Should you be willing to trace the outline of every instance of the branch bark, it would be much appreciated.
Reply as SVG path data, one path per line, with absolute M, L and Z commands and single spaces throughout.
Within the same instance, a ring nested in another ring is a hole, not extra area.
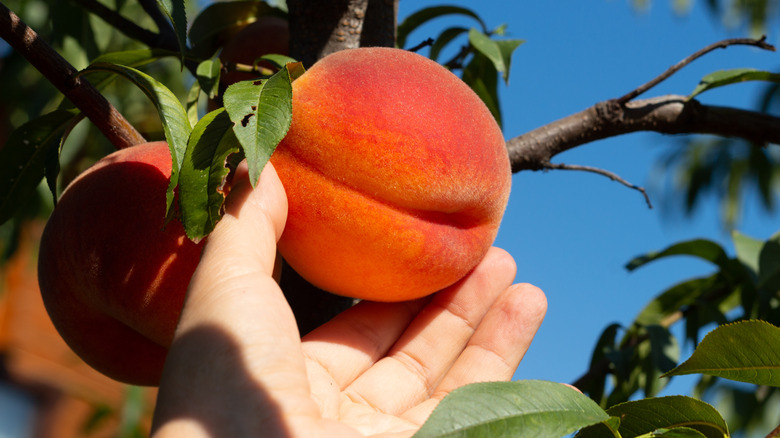
M 80 110 L 107 138 L 116 148 L 123 148 L 145 142 L 143 137 L 85 78 L 75 77 L 77 70 L 47 44 L 39 38 L 36 33 L 2 3 L 0 3 L 0 36 L 22 55 Z
M 550 161 L 553 156 L 578 146 L 598 140 L 619 135 L 643 131 L 667 134 L 709 134 L 727 137 L 739 137 L 758 144 L 775 143 L 780 144 L 780 118 L 759 112 L 727 107 L 705 105 L 695 100 L 687 100 L 686 96 L 669 95 L 633 101 L 621 105 L 613 100 L 598 103 L 591 107 L 511 139 L 507 143 L 513 172 L 524 170 L 542 170 L 550 168 Z

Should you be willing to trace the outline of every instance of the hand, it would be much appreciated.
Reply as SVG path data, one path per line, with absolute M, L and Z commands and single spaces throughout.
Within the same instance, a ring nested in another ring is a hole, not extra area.
M 516 271 L 513 259 L 505 252 L 493 247 L 473 273 L 453 286 L 428 298 L 402 303 L 361 302 L 301 339 L 291 310 L 272 275 L 278 240 L 286 218 L 286 196 L 273 168 L 268 165 L 254 191 L 246 181 L 236 185 L 229 198 L 227 212 L 208 239 L 202 260 L 191 282 L 185 307 L 164 370 L 153 423 L 154 437 L 286 437 L 411 436 L 427 418 L 438 402 L 453 389 L 474 382 L 510 379 L 542 321 L 546 308 L 545 296 L 530 285 L 511 285 Z

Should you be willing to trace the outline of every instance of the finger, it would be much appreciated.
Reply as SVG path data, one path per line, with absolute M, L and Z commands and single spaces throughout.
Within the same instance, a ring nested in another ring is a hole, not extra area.
M 349 386 L 346 392 L 353 400 L 365 402 L 386 413 L 393 414 L 404 412 L 430 396 L 442 377 L 461 353 L 485 314 L 498 295 L 510 285 L 514 277 L 516 268 L 513 259 L 503 250 L 492 248 L 474 271 L 455 285 L 437 294 L 429 304 L 420 313 L 389 352 L 388 356 L 369 369 Z
M 269 163 L 253 191 L 244 172 L 237 180 L 228 199 L 227 212 L 208 238 L 201 261 L 192 279 L 177 331 L 164 368 L 155 416 L 156 426 L 179 420 L 202 423 L 219 430 L 224 427 L 228 430 L 242 422 L 230 420 L 236 418 L 256 419 L 258 428 L 268 419 L 256 413 L 280 411 L 284 414 L 300 414 L 317 410 L 308 397 L 306 375 L 294 317 L 280 289 L 271 277 L 276 251 L 276 240 L 281 233 L 286 216 L 286 196 L 273 168 Z M 285 392 L 285 397 L 275 396 L 280 391 Z
M 454 389 L 472 383 L 488 381 L 505 381 L 511 379 L 519 364 L 529 347 L 544 318 L 547 307 L 546 297 L 540 289 L 527 284 L 519 284 L 511 287 L 502 294 L 487 313 L 463 352 L 444 377 L 432 395 L 431 399 L 405 413 L 403 418 L 421 424 L 430 414 L 437 403 Z

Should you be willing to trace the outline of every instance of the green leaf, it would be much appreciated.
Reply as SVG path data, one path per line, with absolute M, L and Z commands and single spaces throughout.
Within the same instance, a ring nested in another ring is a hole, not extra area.
M 668 376 L 699 373 L 743 382 L 780 387 L 780 329 L 764 321 L 753 320 L 734 323 L 721 326 L 706 335 L 689 359 L 664 375 Z
M 408 35 L 417 28 L 427 22 L 433 19 L 448 15 L 463 15 L 475 19 L 480 25 L 483 32 L 488 33 L 487 27 L 480 17 L 476 13 L 469 9 L 456 6 L 436 6 L 423 9 L 414 13 L 406 18 L 397 28 L 397 46 L 401 48 L 405 46 Z
M 773 291 L 780 290 L 780 232 L 771 237 L 762 247 L 759 257 L 758 287 Z
M 711 73 L 703 77 L 697 86 L 688 98 L 691 99 L 700 94 L 706 91 L 731 84 L 749 81 L 766 81 L 780 83 L 780 74 L 748 68 L 724 70 Z
M 87 67 L 82 73 L 88 73 L 94 71 L 104 71 L 117 74 L 129 80 L 142 90 L 157 108 L 171 153 L 172 159 L 172 169 L 170 181 L 166 197 L 167 203 L 166 216 L 169 212 L 174 200 L 174 189 L 177 185 L 179 172 L 184 154 L 186 150 L 189 136 L 192 128 L 186 111 L 175 95 L 162 84 L 150 76 L 134 68 L 121 65 L 105 63 L 96 63 Z
M 199 120 L 199 108 L 198 108 L 201 89 L 200 83 L 198 81 L 194 81 L 188 92 L 185 105 L 186 110 L 189 121 L 191 126 L 195 126 Z
M 232 129 L 233 124 L 223 107 L 204 116 L 193 129 L 185 155 L 179 179 L 179 200 L 185 232 L 191 240 L 198 241 L 210 233 L 222 215 L 225 195 L 222 190 L 229 171 L 225 163 L 229 155 L 239 152 L 240 146 Z
M 453 40 L 464 33 L 468 32 L 468 28 L 458 27 L 452 27 L 442 31 L 438 37 L 435 40 L 431 47 L 429 56 L 432 60 L 436 61 L 441 51 Z
M 664 428 L 661 428 L 647 434 L 642 435 L 637 438 L 654 438 L 658 437 L 669 438 L 707 438 L 704 434 L 694 429 L 686 427 L 679 427 L 675 428 L 668 429 Z
M 161 9 L 171 21 L 178 43 L 181 54 L 182 63 L 187 49 L 187 19 L 185 5 L 185 0 L 157 0 L 158 4 Z
M 32 196 L 44 176 L 45 162 L 52 149 L 58 148 L 64 132 L 74 119 L 79 116 L 77 112 L 60 109 L 27 122 L 12 132 L 6 142 L 0 150 L 0 225 L 10 218 L 24 202 Z
M 253 0 L 221 2 L 213 2 L 200 13 L 193 21 L 189 34 L 191 45 L 191 52 L 194 56 L 204 59 L 212 57 L 225 42 L 229 38 L 246 25 L 256 21 L 257 17 L 265 15 L 274 15 L 286 17 L 284 12 L 264 2 Z
M 484 55 L 476 54 L 462 72 L 462 79 L 480 98 L 484 102 L 499 125 L 502 126 L 502 120 L 499 102 L 497 86 L 497 72 L 494 65 Z
M 650 398 L 622 403 L 609 408 L 606 412 L 613 417 L 619 417 L 621 421 L 618 431 L 621 438 L 632 438 L 644 436 L 660 429 L 670 429 L 684 427 L 695 429 L 707 438 L 723 438 L 729 436 L 728 426 L 716 409 L 704 402 L 693 398 L 681 396 L 668 396 L 670 397 Z M 601 424 L 583 429 L 575 438 L 591 438 L 608 437 L 613 438 L 619 435 L 609 434 Z
M 278 144 L 285 136 L 292 120 L 292 81 L 302 73 L 301 63 L 287 65 L 269 78 L 263 80 L 238 82 L 228 87 L 224 95 L 224 103 L 231 120 L 234 124 L 233 129 L 243 148 L 249 169 L 250 182 L 254 186 L 259 179 L 260 173 Z
M 489 59 L 493 64 L 497 72 L 501 73 L 505 83 L 508 83 L 511 58 L 512 54 L 517 47 L 524 42 L 521 40 L 494 40 L 484 33 L 480 32 L 472 28 L 469 32 L 469 41 L 472 47 Z
M 616 342 L 618 330 L 622 328 L 620 324 L 614 323 L 605 328 L 595 346 L 592 355 L 589 369 L 594 369 L 603 360 L 616 352 Z M 604 391 L 607 375 L 606 373 L 599 373 L 593 378 L 587 380 L 588 386 L 579 388 L 588 394 L 593 400 L 603 406 L 604 395 Z
M 755 275 L 758 275 L 759 267 L 759 254 L 765 242 L 750 237 L 737 231 L 732 231 L 732 240 L 734 244 L 737 259 L 744 265 L 750 269 Z
M 196 78 L 200 85 L 201 89 L 205 92 L 208 97 L 213 99 L 219 93 L 219 83 L 221 68 L 221 61 L 217 58 L 213 58 L 204 61 L 199 64 L 196 70 Z
M 694 303 L 703 295 L 712 290 L 722 287 L 722 281 L 716 276 L 709 276 L 711 277 L 699 278 L 685 281 L 671 287 L 657 296 L 642 309 L 635 320 L 638 324 L 647 325 L 660 324 L 663 319 Z
M 490 382 L 471 384 L 453 391 L 441 401 L 428 419 L 414 436 L 416 438 L 439 437 L 445 436 L 450 437 L 562 437 L 586 426 L 609 420 L 609 416 L 596 404 L 586 396 L 568 386 L 552 382 L 528 380 L 512 382 Z
M 665 386 L 669 379 L 662 379 L 663 374 L 671 369 L 678 363 L 680 352 L 676 337 L 667 329 L 659 325 L 650 325 L 641 328 L 640 333 L 645 335 L 648 338 L 638 346 L 638 353 L 640 357 L 642 367 L 644 382 L 643 388 L 646 397 L 651 397 L 657 395 Z
M 650 262 L 666 257 L 680 255 L 688 255 L 700 258 L 713 263 L 721 267 L 727 267 L 729 258 L 724 249 L 716 243 L 705 239 L 697 239 L 674 244 L 661 251 L 653 252 L 647 254 L 633 259 L 625 266 L 629 271 L 633 270 Z

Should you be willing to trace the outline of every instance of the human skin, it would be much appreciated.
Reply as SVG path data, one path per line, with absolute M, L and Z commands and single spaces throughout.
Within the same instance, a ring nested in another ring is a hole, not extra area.
M 415 432 L 445 395 L 460 386 L 479 381 L 510 380 L 545 315 L 546 301 L 541 291 L 530 285 L 512 284 L 516 267 L 510 255 L 496 248 L 490 249 L 476 268 L 465 278 L 435 296 L 401 303 L 361 302 L 301 339 L 292 312 L 276 282 L 271 278 L 276 252 L 276 243 L 284 227 L 286 212 L 285 193 L 271 165 L 264 170 L 254 191 L 243 176 L 228 198 L 227 213 L 208 237 L 203 257 L 193 278 L 160 385 L 152 429 L 153 437 L 354 437 L 358 436 L 407 437 Z
M 418 54 L 391 48 L 363 48 L 336 52 L 320 60 L 293 83 L 293 113 L 291 127 L 271 158 L 289 197 L 288 225 L 279 243 L 280 252 L 290 266 L 310 282 L 333 293 L 377 301 L 403 301 L 431 294 L 456 282 L 477 265 L 494 241 L 508 200 L 511 183 L 511 170 L 502 132 L 486 106 L 465 83 L 442 66 Z
M 41 293 L 52 322 L 68 345 L 91 366 L 114 379 L 138 385 L 156 385 L 173 335 L 189 281 L 200 258 L 202 246 L 187 239 L 181 223 L 176 220 L 165 223 L 165 192 L 171 172 L 171 160 L 167 142 L 156 142 L 126 148 L 105 157 L 74 180 L 64 192 L 48 221 L 41 240 L 38 270 Z

